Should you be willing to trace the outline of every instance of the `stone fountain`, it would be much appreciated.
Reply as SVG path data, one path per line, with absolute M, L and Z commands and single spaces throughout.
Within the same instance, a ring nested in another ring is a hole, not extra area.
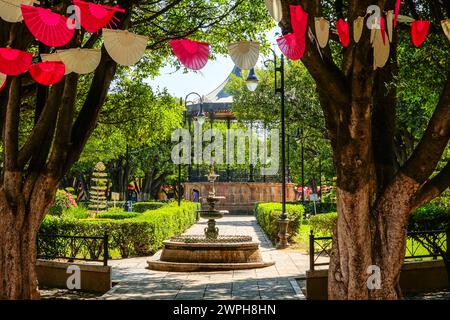
M 153 270 L 170 271 L 203 271 L 248 269 L 267 267 L 275 263 L 263 261 L 259 247 L 260 243 L 257 241 L 253 241 L 251 236 L 239 235 L 219 235 L 219 229 L 216 225 L 216 220 L 221 218 L 229 212 L 225 210 L 217 210 L 216 206 L 220 200 L 226 198 L 221 196 L 216 196 L 214 183 L 218 176 L 215 172 L 212 165 L 210 172 L 207 176 L 211 186 L 211 188 L 206 198 L 207 206 L 206 210 L 198 210 L 200 217 L 207 220 L 207 226 L 204 230 L 204 235 L 187 235 L 175 236 L 168 240 L 164 241 L 164 245 L 160 254 L 157 254 L 148 261 L 148 267 Z

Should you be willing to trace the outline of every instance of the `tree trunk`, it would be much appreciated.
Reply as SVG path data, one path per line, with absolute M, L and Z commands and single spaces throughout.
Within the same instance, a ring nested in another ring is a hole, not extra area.
M 29 192 L 25 189 L 11 198 L 3 188 L 0 191 L 0 280 L 0 299 L 38 299 L 39 297 L 37 276 L 35 268 L 37 251 L 36 244 L 36 236 L 43 218 L 48 209 L 54 200 L 56 189 L 56 183 L 51 179 L 44 177 L 40 177 Z M 26 202 L 27 195 L 31 195 Z

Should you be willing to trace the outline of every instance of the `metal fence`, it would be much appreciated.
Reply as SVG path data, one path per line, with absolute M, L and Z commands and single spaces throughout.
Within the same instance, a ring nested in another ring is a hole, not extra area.
M 102 236 L 84 236 L 62 235 L 45 234 L 39 233 L 37 239 L 37 258 L 50 260 L 59 259 L 66 259 L 70 262 L 77 260 L 84 261 L 103 262 L 104 267 L 108 265 L 109 253 L 108 245 L 109 239 L 107 232 Z
M 407 238 L 405 254 L 405 260 L 411 260 L 427 258 L 431 258 L 435 260 L 445 255 L 450 258 L 449 244 L 450 240 L 450 230 L 433 230 L 431 231 L 421 231 L 407 232 Z M 315 270 L 315 267 L 329 265 L 329 261 L 323 262 L 317 262 L 322 257 L 329 258 L 332 247 L 332 237 L 328 236 L 316 237 L 311 229 L 309 240 L 309 251 L 310 269 L 311 271 Z

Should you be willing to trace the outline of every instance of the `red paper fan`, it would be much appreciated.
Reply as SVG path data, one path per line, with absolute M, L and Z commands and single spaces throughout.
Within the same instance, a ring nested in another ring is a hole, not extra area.
M 418 20 L 411 22 L 411 31 L 412 41 L 415 46 L 418 47 L 422 45 L 426 38 L 429 30 L 430 25 L 430 21 Z
M 343 19 L 339 19 L 336 24 L 340 41 L 343 46 L 346 47 L 349 45 L 350 39 L 348 22 L 344 21 Z
M 290 5 L 290 9 L 291 25 L 294 33 L 298 36 L 305 36 L 308 20 L 308 13 L 306 13 L 303 9 L 301 5 Z
M 182 39 L 180 40 L 170 40 L 169 43 L 174 53 L 185 67 L 189 68 L 193 70 L 199 70 L 203 68 L 206 64 L 208 60 L 210 47 L 208 43 L 195 41 L 188 39 Z
M 23 17 L 26 25 L 36 39 L 48 46 L 55 47 L 65 46 L 73 37 L 75 31 L 76 30 L 68 27 L 68 18 L 53 12 L 49 9 L 35 7 L 22 4 L 21 7 Z
M 5 88 L 7 81 L 7 75 L 0 73 L 0 93 Z
M 7 75 L 14 76 L 21 74 L 27 71 L 32 61 L 32 53 L 15 49 L 7 48 L 0 48 L 0 72 Z
M 382 17 L 380 17 L 380 27 L 382 36 L 383 44 L 386 44 L 386 32 L 385 34 L 386 28 L 385 19 Z
M 79 7 L 79 16 L 77 16 L 82 27 L 91 33 L 95 33 L 102 28 L 110 24 L 116 24 L 113 20 L 119 21 L 119 19 L 113 16 L 117 12 L 126 12 L 117 6 L 107 6 L 79 0 L 74 0 L 74 5 Z
M 401 0 L 396 0 L 395 10 L 394 23 L 394 29 L 397 25 L 397 22 L 400 9 L 401 4 Z
M 37 83 L 48 86 L 53 85 L 59 82 L 64 77 L 65 71 L 65 63 L 58 61 L 46 61 L 31 65 L 28 70 L 31 76 Z
M 287 58 L 291 60 L 297 60 L 302 58 L 304 54 L 306 45 L 304 37 L 299 37 L 292 33 L 291 33 L 277 39 L 277 43 L 280 49 Z

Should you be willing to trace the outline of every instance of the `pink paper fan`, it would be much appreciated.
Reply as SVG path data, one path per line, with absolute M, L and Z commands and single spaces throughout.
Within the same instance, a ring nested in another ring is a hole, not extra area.
M 91 33 L 94 33 L 110 24 L 110 23 L 115 24 L 113 19 L 118 20 L 114 15 L 117 12 L 125 12 L 125 10 L 120 8 L 117 6 L 109 6 L 87 2 L 79 0 L 74 0 L 74 5 L 79 7 L 79 16 L 77 17 L 82 27 Z
M 417 47 L 421 46 L 427 37 L 430 26 L 430 21 L 418 20 L 416 20 L 411 23 L 411 32 L 412 40 L 413 44 Z
M 350 39 L 348 22 L 344 21 L 343 19 L 339 19 L 336 24 L 340 41 L 343 46 L 346 47 L 349 45 Z
M 23 17 L 26 25 L 35 38 L 46 45 L 52 47 L 60 47 L 66 45 L 73 37 L 75 30 L 68 27 L 68 18 L 53 12 L 49 9 L 35 7 L 21 4 L 21 8 Z
M 290 5 L 290 9 L 291 25 L 294 33 L 298 36 L 304 36 L 306 32 L 307 28 L 308 18 L 308 13 L 306 13 L 303 9 L 301 5 Z
M 400 10 L 401 4 L 401 0 L 396 0 L 395 10 L 394 23 L 394 29 L 397 25 L 398 17 Z
M 65 63 L 58 61 L 46 61 L 31 65 L 28 70 L 31 76 L 37 83 L 48 86 L 53 85 L 59 82 L 64 77 L 65 71 Z
M 386 26 L 385 19 L 382 17 L 380 17 L 380 27 L 382 36 L 383 44 L 386 44 Z
M 170 40 L 169 43 L 174 53 L 178 58 L 183 65 L 188 68 L 194 70 L 199 70 L 203 68 L 206 64 L 208 60 L 210 47 L 208 43 L 195 41 L 188 39 L 183 39 L 179 40 Z
M 304 54 L 306 45 L 304 37 L 299 37 L 292 33 L 291 33 L 277 39 L 277 43 L 280 49 L 287 58 L 291 60 L 298 60 L 302 58 Z
M 32 53 L 15 49 L 7 48 L 0 48 L 0 73 L 2 73 L 11 76 L 16 76 L 23 73 L 27 71 L 32 61 Z

